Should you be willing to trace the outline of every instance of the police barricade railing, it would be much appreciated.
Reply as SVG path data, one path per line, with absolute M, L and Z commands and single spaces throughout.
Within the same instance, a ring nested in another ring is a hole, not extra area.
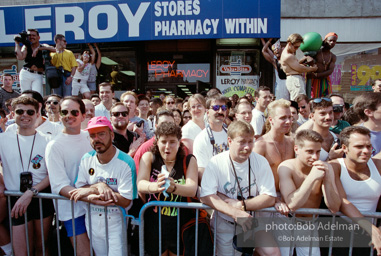
M 38 195 L 33 197 L 39 199 L 39 209 L 40 215 L 39 217 L 41 224 L 42 255 L 47 255 L 47 253 L 44 236 L 43 219 L 43 209 L 42 200 L 52 200 L 54 204 L 55 208 L 55 216 L 54 220 L 56 225 L 57 245 L 57 255 L 62 255 L 61 246 L 60 226 L 59 217 L 60 210 L 58 206 L 58 200 L 70 200 L 67 198 L 56 194 L 46 193 L 39 193 Z M 12 222 L 11 211 L 11 197 L 20 197 L 24 194 L 19 191 L 5 191 L 4 193 L 8 200 L 8 212 L 10 229 L 10 233 L 12 248 L 12 255 L 14 255 L 13 246 Z M 133 216 L 127 215 L 125 211 L 120 207 L 121 211 L 122 227 L 122 238 L 125 243 L 123 243 L 123 255 L 127 255 L 127 218 L 134 218 Z M 87 207 L 88 225 L 88 232 L 90 243 L 90 254 L 93 255 L 93 241 L 92 234 L 91 207 L 92 204 L 86 203 Z M 106 249 L 108 255 L 109 249 L 109 232 L 108 213 L 109 211 L 107 206 L 104 206 L 104 210 L 99 216 L 103 215 L 104 211 L 105 227 Z M 74 211 L 74 201 L 71 201 L 71 208 L 72 222 L 74 255 L 77 255 L 77 247 L 75 230 Z M 30 255 L 30 248 L 29 239 L 26 239 L 26 245 L 28 256 Z M 28 225 L 25 225 L 25 231 L 26 237 L 30 237 L 27 235 L 32 231 L 28 230 Z M 27 224 L 28 215 L 26 211 L 23 218 Z M 135 220 L 134 225 L 139 224 Z M 65 209 L 66 212 L 70 209 Z
M 153 201 L 145 204 L 141 209 L 139 215 L 139 219 L 134 222 L 139 225 L 139 252 L 140 256 L 145 256 L 145 245 L 144 234 L 145 222 L 144 213 L 150 208 L 157 207 L 158 219 L 158 231 L 159 241 L 149 241 L 152 242 L 158 242 L 159 246 L 158 255 L 161 255 L 162 249 L 162 241 L 161 232 L 163 228 L 161 223 L 162 207 L 168 207 L 190 209 L 195 209 L 195 216 L 196 220 L 195 225 L 195 255 L 200 255 L 197 253 L 198 245 L 197 241 L 198 235 L 198 223 L 199 211 L 200 209 L 211 210 L 209 206 L 199 203 L 172 202 L 158 201 Z M 336 223 L 337 217 L 346 216 L 340 212 L 333 213 L 327 209 L 322 209 L 302 208 L 295 211 L 289 218 L 292 224 L 301 219 L 296 217 L 296 215 L 311 215 L 313 220 L 321 216 L 329 216 L 326 218 L 331 218 L 330 223 Z M 371 218 L 370 223 L 376 224 L 377 219 L 381 219 L 381 213 L 377 212 L 362 212 L 362 215 L 367 218 Z M 177 255 L 183 254 L 180 251 L 180 211 L 178 211 L 177 218 Z M 216 255 L 216 234 L 218 231 L 218 227 L 217 218 L 213 218 L 213 222 L 215 229 L 213 233 L 213 243 L 214 241 L 213 255 Z M 273 213 L 276 217 L 278 213 L 274 207 L 267 208 L 256 211 L 256 213 L 261 212 Z M 354 238 L 354 230 L 352 230 L 350 234 L 349 255 L 352 255 Z M 328 255 L 332 255 L 333 244 L 334 240 L 329 240 Z M 291 241 L 290 244 L 289 255 L 293 255 L 293 250 L 295 245 L 295 241 Z M 330 230 L 330 237 L 334 237 L 334 228 Z M 373 255 L 373 247 L 369 247 L 369 255 Z M 310 256 L 312 252 L 312 243 L 310 243 L 309 250 Z M 351 221 L 348 217 L 346 221 Z

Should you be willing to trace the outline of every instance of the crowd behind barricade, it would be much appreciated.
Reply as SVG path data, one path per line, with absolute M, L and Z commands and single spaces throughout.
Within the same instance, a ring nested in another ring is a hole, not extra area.
M 20 74 L 21 95 L 12 90 L 13 78 L 5 73 L 2 77 L 3 85 L 0 89 L 1 114 L 0 157 L 2 168 L 0 179 L 0 246 L 5 255 L 24 255 L 28 247 L 32 255 L 41 255 L 52 231 L 53 216 L 58 215 L 60 225 L 79 255 L 90 255 L 91 247 L 97 255 L 121 255 L 125 244 L 121 214 L 138 216 L 142 205 L 152 201 L 181 202 L 202 202 L 217 211 L 211 214 L 200 210 L 199 220 L 206 221 L 205 232 L 211 231 L 216 234 L 216 255 L 243 255 L 233 241 L 237 224 L 243 227 L 254 217 L 254 211 L 274 206 L 277 213 L 262 216 L 286 221 L 299 208 L 328 209 L 333 213 L 341 212 L 351 218 L 362 217 L 361 212 L 376 212 L 381 192 L 381 79 L 373 82 L 374 91 L 358 95 L 350 106 L 340 94 L 332 93 L 328 77 L 336 58 L 330 51 L 339 36 L 333 33 L 328 33 L 313 65 L 309 58 L 297 60 L 294 53 L 303 41 L 299 34 L 291 34 L 284 49 L 278 44 L 263 40 L 263 55 L 273 65 L 277 78 L 275 96 L 268 87 L 261 86 L 251 95 L 226 97 L 216 88 L 182 99 L 173 96 L 155 95 L 149 90 L 143 95 L 127 90 L 117 100 L 112 83 L 95 83 L 101 55 L 97 45 L 84 52 L 78 61 L 67 48 L 64 35 L 55 35 L 56 47 L 40 44 L 38 31 L 31 29 L 29 33 L 30 45 L 21 47 L 16 41 L 16 57 L 26 62 Z M 154 208 L 145 211 L 145 253 L 156 256 L 160 247 L 162 255 L 172 255 L 177 253 L 177 217 L 180 213 L 180 225 L 184 226 L 194 218 L 194 211 L 170 207 Z M 51 51 L 51 63 L 62 73 L 51 95 L 42 96 L 42 79 L 44 68 L 41 50 Z M 260 246 L 254 249 L 258 255 L 289 255 L 290 247 Z M 138 254 L 139 240 L 133 225 L 128 224 L 129 254 Z M 367 222 L 375 249 L 381 255 L 381 230 L 374 225 Z M 39 193 L 51 193 L 63 196 L 71 200 L 43 200 L 41 214 L 39 200 L 35 198 Z M 295 245 L 296 255 L 308 255 L 310 248 Z M 4 190 L 23 192 L 22 197 L 4 197 Z M 369 248 L 354 248 L 354 255 L 369 255 Z M 334 255 L 348 255 L 347 248 L 335 248 Z M 312 248 L 312 255 L 327 255 L 318 246 Z M 189 248 L 185 241 L 180 240 L 180 255 Z M 255 239 L 275 239 L 267 234 L 260 234 Z M 307 73 L 307 93 L 303 73 Z M 46 246 L 48 256 L 55 253 Z M 161 235 L 158 223 L 161 219 Z

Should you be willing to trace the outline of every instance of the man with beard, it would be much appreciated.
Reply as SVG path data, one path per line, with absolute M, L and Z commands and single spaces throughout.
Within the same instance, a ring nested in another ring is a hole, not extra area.
M 61 121 L 64 126 L 63 131 L 50 142 L 46 148 L 46 160 L 52 192 L 70 198 L 69 192 L 75 189 L 74 183 L 78 174 L 78 168 L 82 156 L 86 153 L 92 150 L 88 137 L 88 133 L 81 130 L 81 123 L 85 117 L 85 106 L 80 98 L 72 96 L 67 96 L 60 102 L 61 112 Z M 72 208 L 72 203 L 67 200 L 58 200 L 58 214 L 59 220 L 63 222 L 68 235 L 73 245 L 74 241 L 73 236 L 75 236 L 77 255 L 90 255 L 90 243 L 86 233 L 85 216 L 86 211 L 83 202 L 74 203 Z M 75 234 L 73 231 L 72 221 L 74 222 Z M 72 209 L 74 213 L 74 220 L 72 214 Z
M 90 100 L 86 99 L 82 99 L 83 102 L 85 106 L 85 114 L 86 112 L 85 118 L 82 122 L 81 125 L 81 129 L 86 129 L 89 121 L 95 116 L 95 107 L 93 103 Z
M 286 84 L 286 80 L 287 76 L 281 68 L 279 61 L 281 56 L 282 50 L 279 40 L 274 43 L 271 47 L 271 51 L 269 47 L 272 41 L 272 37 L 266 42 L 262 37 L 261 41 L 263 45 L 262 52 L 263 55 L 266 60 L 270 63 L 271 63 L 274 68 L 276 81 L 275 82 L 275 95 L 276 99 L 280 99 L 283 98 L 287 100 L 291 99 L 290 98 L 290 95 L 287 89 Z
M 317 70 L 308 74 L 307 77 L 307 87 L 311 89 L 311 95 L 307 95 L 313 98 L 317 98 L 326 96 L 332 92 L 332 87 L 331 82 L 329 77 L 333 72 L 335 67 L 336 57 L 330 50 L 335 46 L 338 36 L 336 33 L 330 32 L 325 37 L 323 44 L 323 48 L 318 51 L 315 57 L 316 62 L 317 66 Z
M 213 98 L 208 98 L 206 103 L 207 109 L 208 124 L 206 128 L 199 133 L 194 140 L 193 152 L 198 162 L 199 182 L 200 184 L 202 177 L 205 168 L 212 157 L 224 151 L 228 150 L 227 139 L 227 130 L 223 125 L 225 119 L 227 115 L 227 103 L 228 99 L 220 94 L 219 94 Z
M 45 110 L 48 117 L 49 122 L 60 123 L 60 109 L 59 104 L 62 98 L 62 97 L 56 94 L 51 94 L 47 99 L 45 103 Z
M 91 203 L 90 210 L 91 218 L 86 213 L 86 223 L 88 235 L 92 237 L 92 245 L 96 255 L 122 255 L 127 253 L 125 236 L 121 235 L 123 232 L 123 219 L 121 219 L 121 213 L 125 214 L 131 205 L 131 201 L 137 197 L 136 177 L 135 166 L 132 158 L 112 145 L 112 142 L 114 137 L 113 128 L 109 120 L 105 117 L 94 117 L 89 121 L 87 131 L 89 132 L 91 145 L 94 150 L 84 155 L 80 163 L 78 176 L 75 184 L 77 189 L 70 191 L 70 199 L 75 201 L 82 200 Z M 106 226 L 104 213 L 105 209 L 104 206 L 107 206 L 107 229 Z M 105 240 L 105 233 L 108 233 L 108 241 Z M 93 228 L 89 229 L 90 221 Z
M 144 137 L 140 137 L 135 133 L 128 130 L 127 126 L 129 122 L 129 110 L 123 103 L 119 102 L 112 106 L 110 110 L 112 126 L 113 126 L 114 134 L 113 144 L 120 150 L 126 153 L 133 158 L 137 150 L 144 141 Z

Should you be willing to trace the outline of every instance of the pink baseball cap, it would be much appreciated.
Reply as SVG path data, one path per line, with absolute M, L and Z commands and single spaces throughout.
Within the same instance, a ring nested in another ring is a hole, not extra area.
M 86 131 L 95 128 L 102 127 L 106 127 L 110 128 L 111 131 L 113 131 L 113 128 L 110 122 L 107 118 L 108 117 L 102 116 L 96 116 L 98 117 L 93 117 L 93 118 L 89 120 L 88 125 L 86 129 L 83 129 Z

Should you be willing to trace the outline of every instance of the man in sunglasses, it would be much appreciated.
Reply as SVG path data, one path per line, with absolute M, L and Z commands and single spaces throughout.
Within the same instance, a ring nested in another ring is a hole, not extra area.
M 89 140 L 87 132 L 81 130 L 81 123 L 85 117 L 85 106 L 83 102 L 79 97 L 69 96 L 63 99 L 60 104 L 61 110 L 61 121 L 64 126 L 63 130 L 54 140 L 49 143 L 46 149 L 46 160 L 49 172 L 50 181 L 52 192 L 70 198 L 70 191 L 75 189 L 74 182 L 78 174 L 78 168 L 81 159 L 84 154 L 92 150 Z M 74 217 L 77 255 L 90 255 L 90 244 L 86 233 L 85 218 L 86 208 L 83 202 L 78 202 L 73 204 Z M 62 221 L 66 229 L 68 236 L 73 244 L 74 241 L 74 235 L 72 223 L 72 203 L 67 200 L 58 200 L 58 214 L 60 221 Z
M 340 94 L 334 93 L 333 93 L 328 96 L 332 100 L 333 106 L 334 117 L 333 122 L 330 128 L 330 131 L 334 132 L 336 134 L 340 134 L 341 131 L 346 127 L 350 126 L 350 124 L 346 121 L 342 120 L 342 118 L 344 114 L 344 105 L 345 103 L 343 98 Z
M 78 175 L 75 185 L 77 189 L 70 191 L 70 199 L 75 201 L 82 200 L 91 203 L 90 209 L 86 214 L 86 225 L 89 236 L 92 235 L 92 246 L 96 255 L 123 255 L 127 253 L 126 235 L 123 227 L 124 223 L 121 214 L 129 210 L 132 200 L 137 198 L 137 194 L 135 165 L 132 158 L 112 145 L 114 134 L 110 121 L 104 116 L 92 118 L 89 122 L 87 130 L 90 137 L 91 146 L 94 150 L 85 154 L 80 162 Z M 107 206 L 107 229 L 106 227 L 105 210 L 104 206 Z M 88 229 L 91 221 L 92 229 Z M 108 242 L 105 238 L 108 233 Z
M 208 98 L 206 103 L 207 109 L 208 124 L 205 129 L 200 132 L 196 137 L 194 141 L 193 153 L 197 159 L 198 165 L 199 179 L 199 183 L 200 183 L 205 168 L 212 156 L 216 155 L 227 150 L 228 150 L 227 135 L 227 129 L 223 126 L 225 118 L 227 117 L 227 105 L 228 99 L 220 94 L 218 94 L 212 98 Z
M 54 38 L 56 45 L 56 52 L 51 54 L 52 60 L 51 58 L 51 62 L 62 74 L 62 81 L 61 85 L 57 88 L 53 89 L 54 93 L 62 96 L 67 96 L 72 95 L 72 80 L 76 71 L 78 64 L 72 51 L 66 49 L 67 43 L 65 36 L 61 34 L 57 34 Z
M 110 110 L 111 117 L 111 121 L 114 132 L 114 136 L 113 143 L 118 149 L 124 152 L 133 158 L 137 150 L 144 141 L 144 137 L 140 138 L 139 135 L 134 132 L 128 130 L 127 128 L 129 121 L 129 110 L 123 103 L 119 102 L 114 104 Z
M 297 102 L 299 113 L 299 117 L 297 121 L 299 126 L 305 123 L 309 120 L 310 112 L 309 98 L 304 94 L 300 94 L 295 98 L 295 102 Z
M 252 118 L 251 125 L 253 126 L 255 133 L 255 139 L 259 138 L 262 134 L 262 132 L 266 119 L 264 113 L 267 107 L 272 100 L 270 89 L 270 88 L 264 86 L 260 86 L 255 92 L 254 94 L 256 102 L 256 106 L 255 107 L 252 111 Z
M 62 98 L 62 97 L 56 94 L 53 94 L 49 96 L 45 102 L 45 110 L 48 117 L 48 120 L 54 123 L 60 123 L 60 108 L 59 104 Z
M 54 209 L 53 204 L 51 200 L 42 200 L 42 212 L 43 220 L 40 221 L 39 200 L 31 198 L 41 192 L 50 193 L 49 181 L 47 167 L 45 162 L 46 158 L 45 149 L 50 139 L 35 130 L 35 123 L 40 116 L 39 109 L 39 103 L 31 97 L 20 97 L 12 100 L 12 105 L 15 116 L 15 120 L 17 127 L 16 132 L 0 133 L 0 159 L 2 163 L 4 180 L 6 190 L 12 190 L 24 192 L 21 197 L 11 197 L 11 211 L 14 255 L 27 255 L 27 247 L 25 233 L 25 218 L 24 214 L 27 213 L 28 236 L 30 240 L 30 254 L 35 255 L 42 254 L 41 221 L 44 229 L 44 241 L 46 245 Z
M 290 94 L 290 100 L 295 100 L 296 96 L 300 94 L 306 94 L 306 86 L 302 74 L 309 72 L 315 72 L 318 68 L 315 63 L 313 66 L 307 66 L 302 64 L 307 58 L 303 58 L 298 60 L 295 55 L 297 50 L 303 42 L 303 37 L 299 34 L 294 33 L 290 35 L 287 40 L 287 44 L 281 55 L 280 63 L 283 70 L 287 74 L 286 82 L 286 86 Z M 309 56 L 307 60 L 309 61 L 313 59 Z

